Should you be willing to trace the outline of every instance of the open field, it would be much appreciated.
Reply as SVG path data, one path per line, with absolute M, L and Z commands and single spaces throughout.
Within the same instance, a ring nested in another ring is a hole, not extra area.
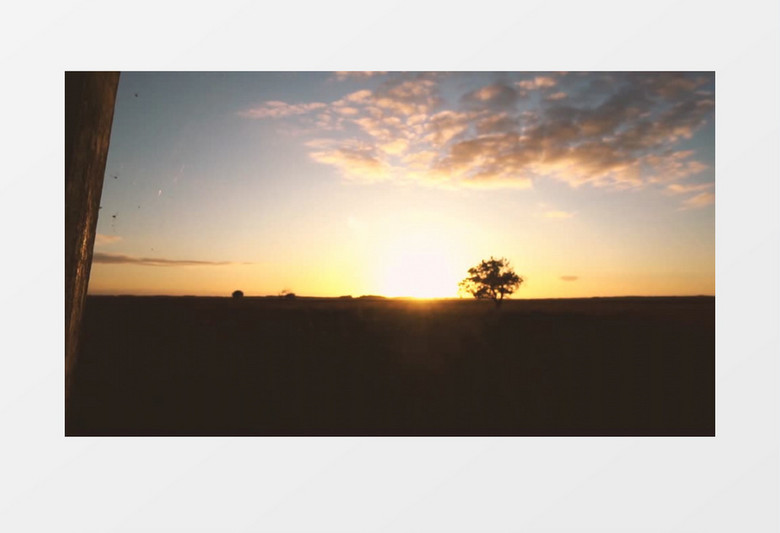
M 715 299 L 711 297 L 671 298 L 612 298 L 569 300 L 509 300 L 496 312 L 491 302 L 468 300 L 417 301 L 352 299 L 308 299 L 164 297 L 88 297 L 80 358 L 76 368 L 72 403 L 65 422 L 67 435 L 715 435 Z

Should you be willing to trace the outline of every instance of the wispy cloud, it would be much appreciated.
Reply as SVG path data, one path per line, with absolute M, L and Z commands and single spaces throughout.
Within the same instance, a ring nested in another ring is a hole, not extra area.
M 389 167 L 383 162 L 379 153 L 373 146 L 367 145 L 334 147 L 330 149 L 312 152 L 311 156 L 315 161 L 337 167 L 348 176 L 371 181 L 377 181 L 387 178 Z
M 93 256 L 93 263 L 114 264 L 128 264 L 144 266 L 220 266 L 242 264 L 250 264 L 248 263 L 238 263 L 226 261 L 209 261 L 187 260 L 176 260 L 160 258 L 136 257 L 120 254 L 95 253 Z
M 576 213 L 557 210 L 549 210 L 551 211 L 547 211 L 542 215 L 546 218 L 555 219 L 565 219 L 572 218 Z
M 122 240 L 122 237 L 117 235 L 107 235 L 97 233 L 95 239 L 95 246 L 102 246 L 118 242 Z
M 305 121 L 322 135 L 330 133 L 327 146 L 310 147 L 312 160 L 335 167 L 344 177 L 372 182 L 387 179 L 450 187 L 532 187 L 536 179 L 555 179 L 576 187 L 586 185 L 619 189 L 639 188 L 651 184 L 674 184 L 708 169 L 693 150 L 681 148 L 703 125 L 712 123 L 714 111 L 713 74 L 702 73 L 621 73 L 527 74 L 516 80 L 506 78 L 478 86 L 465 87 L 459 95 L 441 89 L 442 76 L 431 73 L 388 73 L 375 88 L 351 92 L 328 104 L 320 102 L 289 104 L 275 100 L 239 114 L 252 118 L 290 118 Z M 690 204 L 704 204 L 706 197 L 701 196 Z M 359 80 L 362 75 L 352 73 L 348 77 Z
M 568 97 L 567 93 L 566 93 L 562 91 L 559 91 L 554 93 L 550 94 L 545 97 L 545 100 L 550 101 L 556 101 L 565 99 Z
M 334 73 L 333 78 L 337 81 L 342 81 L 355 79 L 356 80 L 360 80 L 382 75 L 387 73 L 384 71 L 338 71 Z
M 680 208 L 684 210 L 691 209 L 696 209 L 706 207 L 714 203 L 715 197 L 713 191 L 714 183 L 698 183 L 694 184 L 674 183 L 666 185 L 664 192 L 667 194 L 676 196 L 697 193 L 683 200 Z
M 530 79 L 521 80 L 516 82 L 516 85 L 520 88 L 526 90 L 530 90 L 554 87 L 557 83 L 556 78 L 546 75 L 541 76 L 536 76 Z
M 686 194 L 694 192 L 699 192 L 711 189 L 714 187 L 714 183 L 690 184 L 682 184 L 674 183 L 667 185 L 666 189 L 665 189 L 667 193 L 672 194 Z
M 372 95 L 372 103 L 385 113 L 408 116 L 421 113 L 426 114 L 431 112 L 440 102 L 437 82 L 422 76 L 421 78 L 391 80 L 381 85 Z
M 714 204 L 715 200 L 715 195 L 711 192 L 702 192 L 682 202 L 682 209 L 695 209 L 705 207 Z
M 241 117 L 260 119 L 263 118 L 279 118 L 294 115 L 300 115 L 326 107 L 326 104 L 318 102 L 295 104 L 290 104 L 280 101 L 268 101 L 260 106 L 238 112 Z
M 647 174 L 647 178 L 649 182 L 658 183 L 667 183 L 684 179 L 690 176 L 700 173 L 709 168 L 706 164 L 691 158 L 695 153 L 691 150 L 680 150 L 682 151 L 667 152 L 658 154 L 654 153 L 647 154 L 642 158 L 642 162 L 650 169 Z
M 496 83 L 482 87 L 463 95 L 462 102 L 471 107 L 493 109 L 506 109 L 513 108 L 520 98 L 526 94 L 509 85 L 500 83 Z
M 565 275 L 564 276 L 560 276 L 560 279 L 564 281 L 575 281 L 579 279 L 579 276 Z

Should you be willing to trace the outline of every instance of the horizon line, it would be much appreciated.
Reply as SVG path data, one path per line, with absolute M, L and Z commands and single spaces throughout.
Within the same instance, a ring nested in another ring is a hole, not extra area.
M 275 294 L 259 295 L 250 295 L 244 294 L 241 298 L 248 299 L 318 299 L 351 300 L 368 299 L 401 300 L 434 301 L 441 300 L 451 300 L 480 301 L 481 299 L 470 297 L 447 296 L 441 297 L 388 296 L 376 294 L 370 294 L 355 296 L 351 295 L 329 296 L 301 295 L 293 293 L 294 298 L 288 296 Z M 626 295 L 600 295 L 586 296 L 552 297 L 506 298 L 502 301 L 559 300 L 610 298 L 700 298 L 704 297 L 715 298 L 716 294 L 673 294 L 653 295 L 630 294 Z M 231 294 L 149 294 L 110 292 L 100 292 L 98 293 L 88 293 L 87 296 L 106 297 L 136 297 L 141 298 L 145 297 L 192 298 L 218 298 L 235 299 Z M 490 302 L 490 299 L 483 299 Z

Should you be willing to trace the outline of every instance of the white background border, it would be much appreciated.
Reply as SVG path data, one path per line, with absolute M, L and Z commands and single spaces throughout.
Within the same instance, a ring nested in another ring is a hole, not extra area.
M 4 173 L 0 179 L 5 294 L 0 381 L 0 529 L 7 531 L 521 531 L 725 531 L 774 532 L 780 530 L 778 407 L 780 196 L 780 8 L 775 0 L 730 2 L 656 0 L 652 2 L 605 1 L 509 2 L 338 1 L 265 4 L 224 0 L 210 6 L 142 0 L 109 5 L 100 1 L 28 2 L 4 8 L 1 38 Z M 63 162 L 64 70 L 716 70 L 717 194 L 717 438 L 67 438 L 63 437 Z

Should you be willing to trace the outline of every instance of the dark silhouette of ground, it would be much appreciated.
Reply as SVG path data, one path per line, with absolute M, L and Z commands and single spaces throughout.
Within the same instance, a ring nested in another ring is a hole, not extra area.
M 399 300 L 157 297 L 90 297 L 87 302 L 83 343 L 66 421 L 67 435 L 715 435 L 715 300 L 711 297 L 506 301 L 498 312 L 490 301 L 458 300 L 425 303 Z

